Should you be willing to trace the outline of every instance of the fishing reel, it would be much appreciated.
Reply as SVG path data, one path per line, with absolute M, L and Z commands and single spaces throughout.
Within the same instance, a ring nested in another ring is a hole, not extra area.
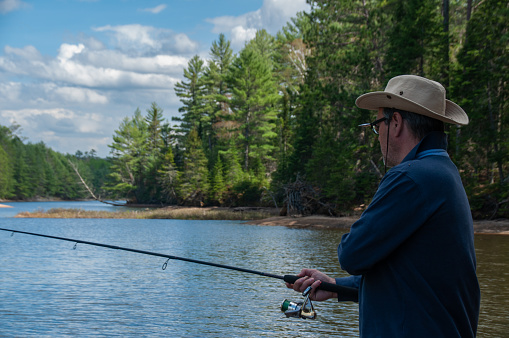
M 310 298 L 310 294 L 312 289 L 310 285 L 301 295 L 305 298 L 303 302 L 292 302 L 286 299 L 282 302 L 281 307 L 281 311 L 285 314 L 287 318 L 292 317 L 306 319 L 315 319 L 317 315 Z

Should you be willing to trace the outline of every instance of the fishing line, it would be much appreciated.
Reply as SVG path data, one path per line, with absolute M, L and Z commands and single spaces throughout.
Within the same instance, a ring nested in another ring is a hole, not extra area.
M 0 228 L 1 231 L 11 232 L 11 238 L 15 232 L 16 233 L 53 239 L 76 243 L 73 248 L 74 250 L 78 244 L 83 244 L 100 247 L 142 254 L 159 257 L 167 258 L 166 262 L 163 265 L 163 270 L 165 270 L 169 260 L 177 260 L 204 265 L 247 273 L 283 280 L 288 283 L 294 284 L 299 277 L 292 275 L 279 275 L 248 269 L 199 260 L 160 253 L 105 244 L 62 237 L 48 235 L 4 228 Z M 322 282 L 319 288 L 325 291 L 334 292 L 340 294 L 343 300 L 358 301 L 358 289 L 325 282 Z

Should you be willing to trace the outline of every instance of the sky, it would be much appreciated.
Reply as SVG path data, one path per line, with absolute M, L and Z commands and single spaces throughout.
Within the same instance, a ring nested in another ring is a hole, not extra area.
M 72 154 L 95 150 L 100 157 L 108 157 L 113 134 L 125 117 L 132 117 L 138 107 L 144 115 L 154 101 L 163 109 L 163 117 L 171 123 L 171 116 L 179 116 L 178 109 L 181 105 L 174 91 L 174 84 L 183 80 L 183 71 L 194 54 L 208 60 L 212 43 L 223 33 L 231 41 L 234 52 L 238 52 L 255 34 L 257 29 L 264 29 L 275 35 L 297 12 L 310 10 L 305 0 L 63 0 L 0 0 L 0 125 L 9 127 L 14 124 L 22 126 L 16 134 L 31 143 L 43 142 L 55 151 Z

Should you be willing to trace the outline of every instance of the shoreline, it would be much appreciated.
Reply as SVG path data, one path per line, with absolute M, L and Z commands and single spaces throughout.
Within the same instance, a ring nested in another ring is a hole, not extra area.
M 247 221 L 247 224 L 270 226 L 285 226 L 291 228 L 305 228 L 328 229 L 332 229 L 349 230 L 352 224 L 360 218 L 355 216 L 334 217 L 314 215 L 312 216 L 295 217 L 283 216 L 277 216 L 259 220 Z M 474 234 L 486 234 L 509 235 L 509 219 L 500 219 L 498 220 L 474 220 Z
M 213 211 L 215 212 L 220 211 L 228 213 L 244 214 L 253 209 L 262 210 L 273 216 L 266 218 L 250 220 L 245 221 L 246 224 L 269 226 L 282 226 L 299 229 L 305 228 L 314 229 L 335 229 L 348 231 L 353 223 L 358 220 L 360 216 L 344 216 L 336 217 L 320 215 L 300 216 L 274 216 L 279 214 L 279 210 L 274 208 L 248 208 L 204 207 L 188 207 L 174 206 L 172 207 L 165 207 L 158 209 L 164 213 L 164 211 L 186 210 L 191 211 L 197 209 L 204 217 L 201 219 L 207 219 L 206 213 Z M 495 220 L 474 220 L 474 234 L 490 234 L 509 235 L 509 219 L 497 219 Z M 9 208 L 11 206 L 0 203 L 0 208 Z M 104 218 L 102 217 L 88 217 L 81 214 L 79 218 Z M 14 216 L 17 217 L 31 217 L 25 214 L 24 216 Z M 47 215 L 50 218 L 62 218 L 60 217 L 54 217 Z M 144 213 L 141 209 L 138 213 Z

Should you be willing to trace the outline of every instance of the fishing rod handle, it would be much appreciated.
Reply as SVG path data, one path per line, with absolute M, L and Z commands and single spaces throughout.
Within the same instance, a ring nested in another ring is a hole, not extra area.
M 343 301 L 351 301 L 358 302 L 358 289 L 356 288 L 344 286 L 326 282 L 322 282 L 318 288 L 322 290 L 327 291 L 333 292 L 338 294 L 338 298 Z M 283 280 L 288 283 L 293 284 L 301 277 L 299 277 L 292 275 L 284 275 Z

